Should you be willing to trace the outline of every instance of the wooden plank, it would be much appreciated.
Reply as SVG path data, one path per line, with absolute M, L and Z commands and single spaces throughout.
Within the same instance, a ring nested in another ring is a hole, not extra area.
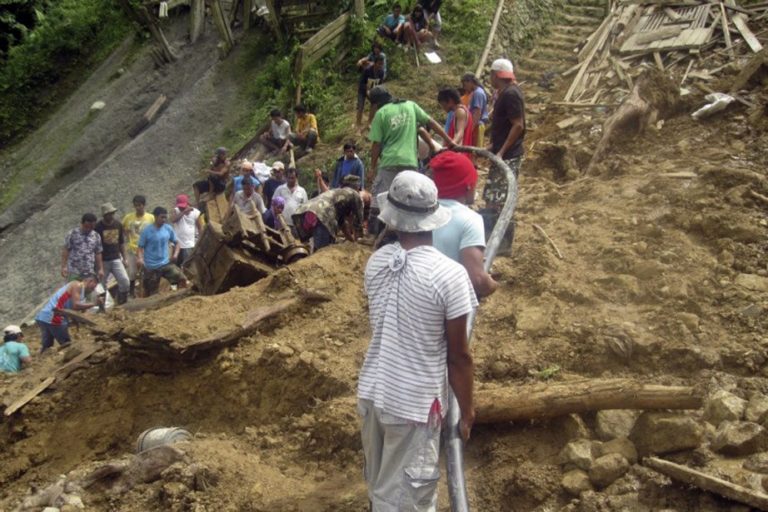
M 501 1 L 498 1 L 497 6 L 492 23 L 488 38 L 475 72 L 476 77 L 480 78 L 484 70 L 485 63 L 487 60 L 503 9 L 505 2 Z
M 229 25 L 228 18 L 221 4 L 221 0 L 212 0 L 212 13 L 215 24 L 219 32 L 221 40 L 224 43 L 223 47 L 222 58 L 229 54 L 234 46 L 234 39 Z
M 732 16 L 732 19 L 737 29 L 747 44 L 754 53 L 756 53 L 762 50 L 763 46 L 754 34 L 749 28 L 746 23 L 746 16 L 740 13 Z M 726 4 L 731 6 L 735 5 L 735 0 L 726 0 Z
M 660 71 L 664 72 L 665 70 L 661 57 L 659 52 L 653 52 L 653 54 L 654 60 L 656 65 Z
M 668 7 L 665 7 L 663 11 L 664 13 L 670 20 L 675 21 L 679 21 L 682 17 L 678 14 L 672 9 Z
M 66 378 L 86 360 L 101 349 L 101 346 L 96 345 L 87 349 L 56 370 L 55 376 L 57 381 L 60 381 Z
M 193 45 L 197 41 L 203 32 L 205 19 L 205 0 L 192 0 L 190 15 L 190 40 Z
M 9 417 L 44 391 L 54 383 L 57 377 L 49 377 L 43 381 L 20 398 L 7 407 L 4 412 L 4 416 Z
M 573 96 L 577 91 L 582 80 L 593 59 L 597 52 L 604 44 L 610 34 L 610 24 L 601 25 L 602 32 L 598 38 L 597 42 L 585 59 L 583 64 L 567 92 L 564 98 L 566 102 L 571 100 Z
M 721 21 L 722 25 L 722 30 L 724 37 L 726 47 L 732 59 L 735 58 L 735 53 L 732 44 L 728 23 L 728 19 L 723 2 L 719 3 Z
M 330 23 L 316 34 L 304 43 L 302 47 L 306 53 L 310 53 L 314 49 L 322 44 L 329 34 L 335 34 L 340 27 L 345 28 L 350 18 L 350 14 L 348 12 L 343 14 Z
M 719 495 L 764 511 L 768 511 L 768 495 L 741 486 L 678 464 L 654 457 L 649 457 L 643 460 L 643 464 L 677 481 L 682 482 Z

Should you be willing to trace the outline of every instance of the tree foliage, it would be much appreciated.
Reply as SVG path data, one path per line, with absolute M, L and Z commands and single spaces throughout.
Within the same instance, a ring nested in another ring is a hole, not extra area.
M 61 81 L 75 74 L 84 76 L 87 66 L 94 64 L 107 55 L 126 34 L 130 27 L 122 12 L 113 2 L 101 0 L 0 0 L 0 111 L 0 148 L 37 124 L 41 114 L 52 104 L 61 100 L 68 88 L 60 87 Z

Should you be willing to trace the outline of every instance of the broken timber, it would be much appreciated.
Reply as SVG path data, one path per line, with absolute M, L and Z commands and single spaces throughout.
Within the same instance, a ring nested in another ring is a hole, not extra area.
M 542 418 L 552 418 L 569 414 L 608 409 L 699 409 L 702 405 L 702 398 L 692 387 L 650 385 L 627 379 L 614 379 L 610 380 L 589 380 L 551 384 L 524 385 L 511 389 L 483 390 L 475 392 L 477 424 L 501 423 Z
M 133 126 L 129 132 L 130 137 L 135 137 L 148 126 L 152 123 L 161 109 L 167 101 L 167 96 L 161 94 L 153 103 L 143 115 L 141 119 Z
M 677 481 L 685 483 L 761 510 L 768 511 L 768 495 L 761 493 L 681 465 L 653 457 L 642 460 L 645 465 Z

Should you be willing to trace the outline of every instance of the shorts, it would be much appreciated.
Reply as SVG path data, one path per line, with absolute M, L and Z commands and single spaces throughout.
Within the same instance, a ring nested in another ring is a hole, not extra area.
M 216 178 L 210 178 L 206 180 L 201 180 L 193 184 L 193 187 L 200 193 L 206 193 L 212 191 L 216 194 L 220 194 L 224 192 L 226 188 L 226 182 L 220 179 Z
M 364 469 L 364 477 L 368 486 L 368 495 L 374 511 L 381 512 L 396 512 L 405 511 L 436 512 L 438 483 L 440 478 L 439 461 L 440 434 L 441 430 L 439 421 L 435 426 L 403 420 L 388 414 L 374 407 L 372 401 L 360 400 L 358 404 L 358 412 L 362 418 L 361 438 L 365 460 Z
M 371 189 L 372 199 L 371 204 L 371 208 L 379 209 L 379 207 L 377 198 L 379 193 L 388 192 L 391 185 L 395 177 L 403 170 L 415 170 L 415 167 L 403 166 L 394 166 L 389 168 L 381 167 L 379 168 L 373 182 Z
M 68 330 L 68 325 L 55 325 L 38 320 L 36 322 L 41 332 L 41 353 L 54 345 L 54 340 L 58 342 L 62 346 L 67 346 L 71 341 Z
M 183 273 L 176 265 L 169 263 L 162 267 L 155 269 L 151 269 L 145 268 L 143 273 L 142 284 L 145 298 L 157 292 L 159 285 L 160 279 L 164 278 L 173 285 L 175 285 L 185 279 Z
M 284 139 L 274 138 L 271 134 L 266 136 L 266 141 L 274 146 L 276 146 L 281 148 L 286 143 L 287 139 Z

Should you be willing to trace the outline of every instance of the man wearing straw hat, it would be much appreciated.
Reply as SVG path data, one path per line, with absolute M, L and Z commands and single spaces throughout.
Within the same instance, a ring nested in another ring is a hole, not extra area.
M 381 248 L 370 257 L 365 272 L 365 291 L 368 297 L 372 338 L 360 373 L 358 392 L 358 411 L 362 417 L 362 441 L 365 458 L 365 476 L 372 510 L 377 512 L 416 511 L 436 511 L 439 475 L 439 440 L 450 384 L 460 407 L 460 433 L 467 441 L 474 419 L 473 397 L 473 364 L 467 341 L 467 320 L 477 301 L 468 274 L 464 268 L 432 247 L 432 232 L 450 221 L 451 211 L 438 203 L 436 187 L 430 179 L 414 171 L 402 171 L 395 177 L 389 190 L 379 195 L 380 220 L 397 233 L 399 241 Z
M 117 304 L 124 304 L 127 300 L 130 289 L 130 279 L 125 265 L 126 259 L 124 229 L 121 223 L 115 219 L 116 208 L 110 203 L 103 203 L 101 207 L 102 219 L 96 224 L 95 231 L 100 235 L 102 242 L 102 258 L 104 271 L 103 284 L 107 290 L 107 283 L 110 273 L 114 276 L 118 284 Z

